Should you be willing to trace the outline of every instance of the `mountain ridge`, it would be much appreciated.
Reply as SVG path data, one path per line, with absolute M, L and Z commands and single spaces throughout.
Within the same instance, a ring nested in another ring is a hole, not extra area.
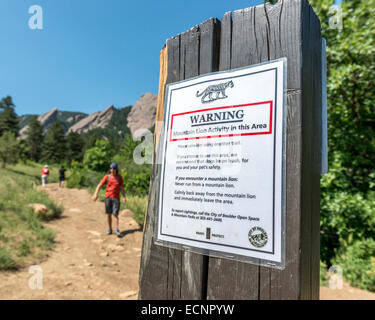
M 80 134 L 86 134 L 95 131 L 98 136 L 108 138 L 108 136 L 117 136 L 122 137 L 126 134 L 130 133 L 133 135 L 139 128 L 146 129 L 151 129 L 154 125 L 156 113 L 156 105 L 157 95 L 150 93 L 145 93 L 140 98 L 133 106 L 125 106 L 121 108 L 116 108 L 111 104 L 103 110 L 87 114 L 83 112 L 74 112 L 59 110 L 57 106 L 41 115 L 25 115 L 19 116 L 19 135 L 20 139 L 25 139 L 29 121 L 33 116 L 37 116 L 43 127 L 44 134 L 46 133 L 50 125 L 56 121 L 62 124 L 67 135 L 71 132 L 76 132 Z

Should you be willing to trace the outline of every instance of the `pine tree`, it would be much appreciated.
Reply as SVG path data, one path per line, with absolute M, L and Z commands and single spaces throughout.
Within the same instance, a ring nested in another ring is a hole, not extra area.
M 94 147 L 96 143 L 97 140 L 100 140 L 100 136 L 97 134 L 96 130 L 92 130 L 87 133 L 84 134 L 85 140 L 85 145 L 84 149 L 87 150 Z
M 43 145 L 42 157 L 45 162 L 54 163 L 61 163 L 66 159 L 67 155 L 66 145 L 66 141 L 64 133 L 64 127 L 58 122 L 54 122 L 49 128 L 45 137 Z
M 71 132 L 67 135 L 66 139 L 67 143 L 67 152 L 69 164 L 74 160 L 79 162 L 82 161 L 84 154 L 84 150 L 85 142 L 81 136 L 76 132 Z
M 18 130 L 19 130 L 18 126 L 19 122 L 17 115 L 14 110 L 14 105 L 10 96 L 7 96 L 0 101 L 0 137 L 5 132 L 11 131 L 16 137 L 18 134 Z
M 38 122 L 37 116 L 33 116 L 30 121 L 26 133 L 27 137 L 26 140 L 28 144 L 29 148 L 30 159 L 34 161 L 39 161 L 41 157 L 42 146 L 43 140 L 43 127 L 39 121 Z
M 2 162 L 2 168 L 5 168 L 8 163 L 16 162 L 18 160 L 19 156 L 19 144 L 15 137 L 15 135 L 11 132 L 6 130 L 0 138 L 0 158 Z

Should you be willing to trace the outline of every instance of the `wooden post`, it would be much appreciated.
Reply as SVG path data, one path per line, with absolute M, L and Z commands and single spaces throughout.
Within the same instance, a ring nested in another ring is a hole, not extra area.
M 269 4 L 226 13 L 221 23 L 216 19 L 211 19 L 192 29 L 167 41 L 166 52 L 162 53 L 167 59 L 167 83 L 183 80 L 197 75 L 219 70 L 227 70 L 281 58 L 287 56 L 287 86 L 286 207 L 285 239 L 286 243 L 286 267 L 284 271 L 225 259 L 214 258 L 153 245 L 153 227 L 157 205 L 157 189 L 159 178 L 159 165 L 153 165 L 144 237 L 140 275 L 140 299 L 319 299 L 319 254 L 320 177 L 321 111 L 321 46 L 320 23 L 307 0 L 283 0 L 274 5 Z M 157 115 L 162 115 L 163 103 L 158 103 Z M 164 83 L 159 86 L 164 89 Z
M 140 275 L 140 286 L 139 299 L 205 299 L 207 282 L 207 267 L 208 257 L 201 255 L 179 250 L 163 248 L 153 244 L 153 225 L 155 217 L 157 200 L 156 187 L 159 180 L 159 165 L 154 165 L 152 171 L 148 206 L 145 227 Z M 220 25 L 217 19 L 210 19 L 198 26 L 197 26 L 182 34 L 167 40 L 166 52 L 162 51 L 161 56 L 167 57 L 167 76 L 165 84 L 159 86 L 159 99 L 164 99 L 164 85 L 170 83 L 190 78 L 202 74 L 218 70 L 219 48 L 219 31 Z M 164 106 L 158 102 L 157 115 L 161 114 L 160 109 Z M 156 131 L 155 141 L 158 141 L 160 132 Z M 161 80 L 165 69 L 161 66 Z M 161 121 L 163 117 L 157 118 Z

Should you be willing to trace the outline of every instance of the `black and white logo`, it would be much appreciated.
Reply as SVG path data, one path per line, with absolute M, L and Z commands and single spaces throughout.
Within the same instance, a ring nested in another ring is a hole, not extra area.
M 196 97 L 201 97 L 201 102 L 204 103 L 209 103 L 215 101 L 219 99 L 224 99 L 229 97 L 225 94 L 225 92 L 228 87 L 233 89 L 234 85 L 234 84 L 232 80 L 229 81 L 224 83 L 222 83 L 208 86 L 206 89 L 201 92 L 197 90 Z
M 248 236 L 248 238 L 251 244 L 256 247 L 259 248 L 263 247 L 267 244 L 268 240 L 268 236 L 266 231 L 263 228 L 259 227 L 254 227 L 249 231 Z

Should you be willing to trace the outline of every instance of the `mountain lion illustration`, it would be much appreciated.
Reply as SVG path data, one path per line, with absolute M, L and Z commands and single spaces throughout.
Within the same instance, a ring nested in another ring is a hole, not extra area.
M 198 90 L 196 94 L 197 98 L 202 96 L 201 101 L 203 103 L 208 103 L 219 99 L 223 99 L 229 97 L 225 95 L 225 89 L 229 87 L 233 89 L 234 85 L 232 80 L 225 83 L 214 85 L 209 86 L 204 90 L 200 94 Z M 216 96 L 214 97 L 213 95 L 215 92 Z M 208 100 L 205 100 L 206 97 L 208 97 Z

